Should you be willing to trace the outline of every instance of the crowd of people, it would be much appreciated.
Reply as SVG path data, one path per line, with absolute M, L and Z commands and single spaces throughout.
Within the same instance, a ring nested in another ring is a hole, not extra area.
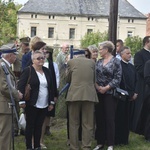
M 14 131 L 14 135 L 18 134 L 19 128 L 17 122 L 17 117 L 12 117 L 12 113 L 11 106 L 8 104 L 12 103 L 11 98 L 13 97 L 15 104 L 17 114 L 19 115 L 19 107 L 24 111 L 26 120 L 26 127 L 25 131 L 26 147 L 27 150 L 35 150 L 48 149 L 44 143 L 44 134 L 50 135 L 50 126 L 51 118 L 55 116 L 55 111 L 57 102 L 59 95 L 58 89 L 60 89 L 67 84 L 66 100 L 67 118 L 67 138 L 68 149 L 73 150 L 79 150 L 80 146 L 79 141 L 81 141 L 81 148 L 84 150 L 90 150 L 92 149 L 91 145 L 93 138 L 96 140 L 97 144 L 93 150 L 98 150 L 103 149 L 106 144 L 108 146 L 107 150 L 113 150 L 115 145 L 126 145 L 129 141 L 129 132 L 132 131 L 141 135 L 144 135 L 145 139 L 150 142 L 150 96 L 149 92 L 150 86 L 150 73 L 149 69 L 150 59 L 150 35 L 143 38 L 143 49 L 137 52 L 134 57 L 132 57 L 130 48 L 124 45 L 122 40 L 118 39 L 115 44 L 110 41 L 104 41 L 95 45 L 90 45 L 86 48 L 81 50 L 77 49 L 73 50 L 73 58 L 70 58 L 69 49 L 70 44 L 64 43 L 61 47 L 61 49 L 56 58 L 56 62 L 53 61 L 53 48 L 49 46 L 39 37 L 35 36 L 30 39 L 29 37 L 20 38 L 20 44 L 16 44 L 10 47 L 3 46 L 1 49 L 0 70 L 0 92 L 0 146 L 0 150 L 10 150 L 11 136 L 12 127 Z M 113 96 L 114 91 L 116 88 L 120 88 L 126 91 L 129 95 L 124 99 L 118 99 Z M 29 100 L 25 100 L 25 90 L 28 83 L 31 87 Z M 115 48 L 116 43 L 116 56 L 113 55 Z M 12 126 L 12 121 L 15 126 Z

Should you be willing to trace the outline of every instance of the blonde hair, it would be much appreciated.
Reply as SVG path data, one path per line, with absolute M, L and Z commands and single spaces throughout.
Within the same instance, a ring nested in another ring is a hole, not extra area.
M 115 48 L 114 44 L 110 41 L 105 41 L 101 43 L 98 43 L 98 47 L 102 46 L 103 48 L 107 48 L 109 53 L 113 53 L 112 52 Z
M 41 41 L 43 40 L 39 37 L 37 36 L 33 36 L 35 37 L 32 37 L 30 43 L 29 42 L 30 48 L 30 50 L 33 51 L 34 44 L 40 41 Z

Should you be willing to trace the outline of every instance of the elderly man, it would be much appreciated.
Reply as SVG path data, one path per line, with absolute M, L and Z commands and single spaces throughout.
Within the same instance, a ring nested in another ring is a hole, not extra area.
M 79 150 L 78 135 L 78 131 L 80 123 L 80 113 L 82 117 L 82 123 L 81 121 L 82 127 L 82 149 L 85 150 L 90 150 L 91 148 L 91 144 L 94 126 L 94 104 L 99 101 L 98 100 L 94 84 L 95 84 L 95 62 L 90 59 L 85 58 L 85 54 L 83 54 L 79 51 L 74 57 L 74 58 L 68 61 L 67 66 L 67 82 L 70 83 L 70 87 L 69 87 L 66 100 L 68 105 L 69 119 L 69 126 L 70 146 L 70 150 Z
M 69 45 L 65 43 L 62 45 L 61 51 L 58 53 L 56 60 L 57 65 L 58 63 L 59 70 L 60 72 L 64 70 L 65 70 L 65 66 L 68 53 L 69 47 Z
M 18 54 L 16 51 L 16 49 L 4 49 L 6 50 L 2 50 L 2 58 L 0 61 L 0 99 L 0 150 L 10 150 L 11 141 L 12 133 L 12 110 L 10 105 L 9 105 L 11 102 L 10 92 L 11 90 L 12 97 L 13 97 L 15 101 L 17 101 L 22 98 L 22 94 L 16 89 L 16 81 L 15 76 L 12 71 L 10 67 L 11 67 L 11 63 L 12 65 L 16 59 L 16 54 Z M 3 69 L 5 68 L 8 72 L 9 74 L 7 75 L 8 79 L 7 77 L 6 79 L 6 75 Z M 10 86 L 10 90 L 9 89 Z

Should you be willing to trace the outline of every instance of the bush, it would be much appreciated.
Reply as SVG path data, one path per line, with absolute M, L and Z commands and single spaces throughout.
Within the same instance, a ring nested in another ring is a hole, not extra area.
M 98 45 L 98 43 L 103 41 L 108 40 L 108 33 L 106 31 L 102 33 L 98 31 L 95 33 L 93 32 L 85 34 L 85 35 L 81 40 L 81 47 L 84 48 L 88 47 L 89 45 L 93 45 L 94 44 Z
M 125 45 L 129 47 L 130 47 L 132 55 L 133 55 L 143 47 L 142 42 L 142 38 L 141 38 L 138 36 L 132 36 L 134 37 L 129 37 L 125 39 Z

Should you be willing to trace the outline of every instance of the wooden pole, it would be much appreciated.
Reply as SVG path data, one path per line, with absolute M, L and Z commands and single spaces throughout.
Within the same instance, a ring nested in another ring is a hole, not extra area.
M 118 14 L 118 4 L 119 0 L 110 0 L 110 7 L 109 22 L 109 26 L 108 37 L 110 41 L 112 41 L 116 46 L 117 34 L 117 28 Z M 114 56 L 116 54 L 116 50 L 114 50 Z

